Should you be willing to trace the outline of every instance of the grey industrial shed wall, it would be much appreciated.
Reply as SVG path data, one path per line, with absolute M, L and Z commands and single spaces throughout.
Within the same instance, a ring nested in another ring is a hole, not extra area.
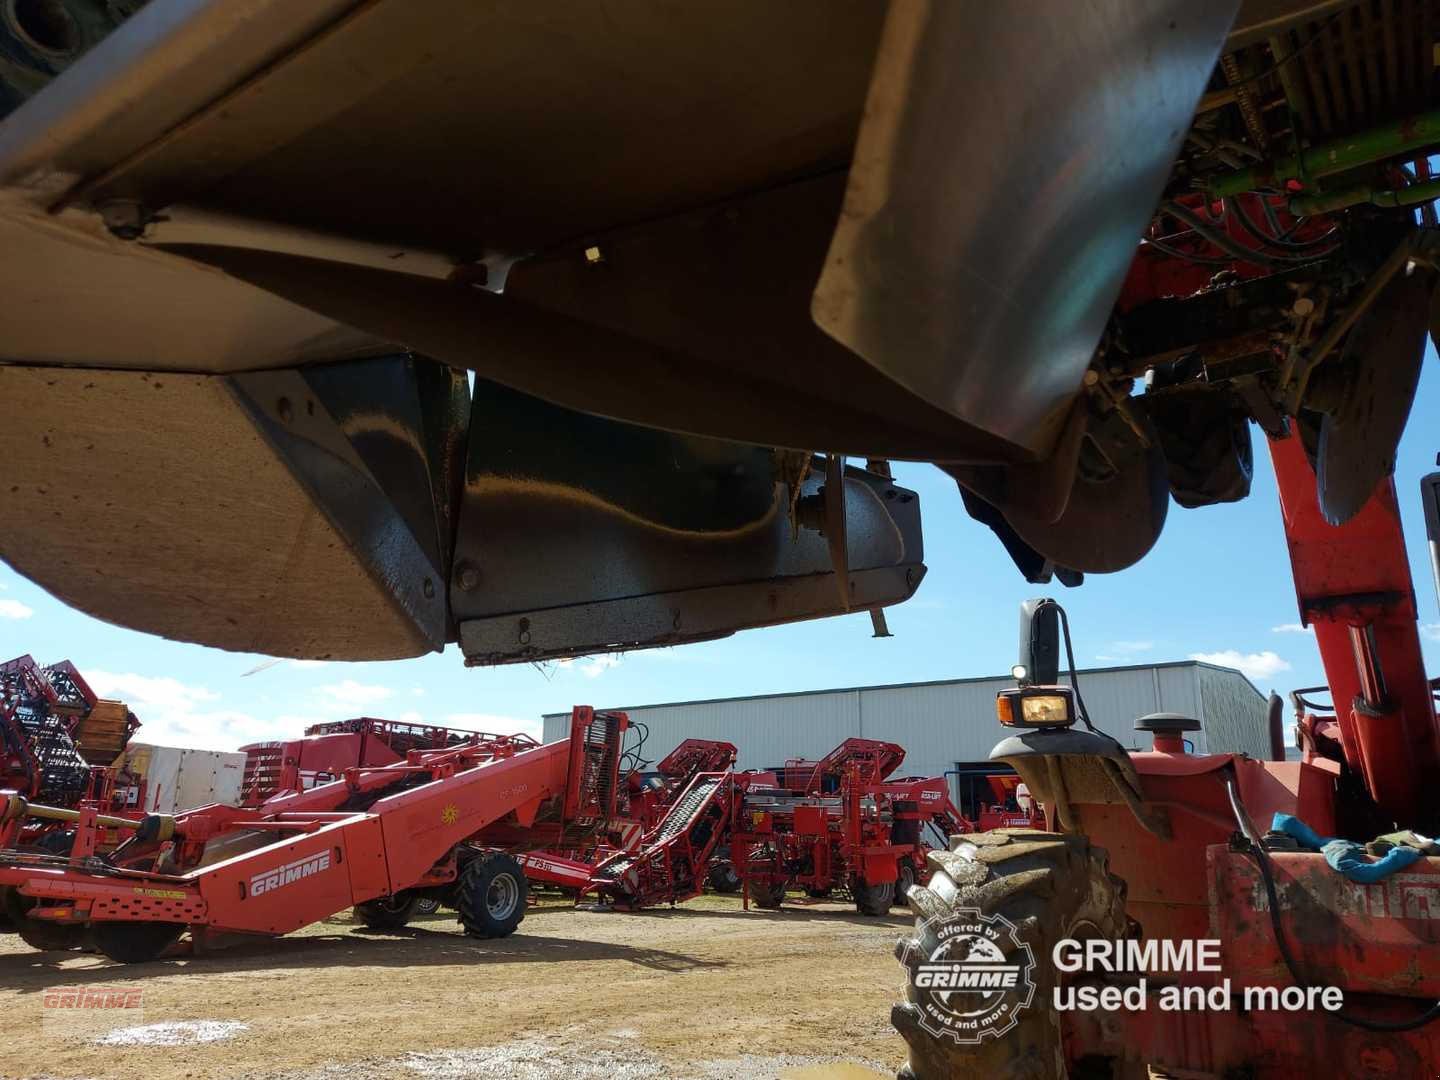
M 900 743 L 908 752 L 903 774 L 939 776 L 959 762 L 984 761 L 1003 733 L 994 718 L 995 691 L 1015 684 L 1006 676 L 638 706 L 617 706 L 650 727 L 645 756 L 657 759 L 687 737 L 726 739 L 740 748 L 740 768 L 765 768 L 795 757 L 819 757 L 852 735 Z M 1080 687 L 1094 723 L 1129 747 L 1148 748 L 1148 735 L 1142 741 L 1132 729 L 1136 716 L 1169 710 L 1198 718 L 1205 727 L 1194 738 L 1196 752 L 1245 752 L 1263 758 L 1267 751 L 1266 700 L 1240 672 L 1197 662 L 1081 670 Z M 548 741 L 566 737 L 569 713 L 544 716 L 544 738 Z

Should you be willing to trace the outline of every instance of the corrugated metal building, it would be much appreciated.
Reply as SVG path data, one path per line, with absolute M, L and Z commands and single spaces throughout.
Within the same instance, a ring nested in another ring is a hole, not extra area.
M 644 757 L 657 760 L 686 737 L 726 739 L 739 747 L 741 769 L 775 768 L 791 758 L 819 758 L 850 736 L 896 741 L 908 751 L 902 775 L 977 774 L 985 769 L 989 751 L 1004 735 L 995 718 L 995 692 L 1015 684 L 1009 676 L 1000 676 L 623 707 L 614 705 L 649 727 Z M 1148 749 L 1149 738 L 1132 730 L 1135 718 L 1156 711 L 1177 712 L 1200 719 L 1203 728 L 1192 737 L 1195 752 L 1245 752 L 1262 759 L 1269 752 L 1265 697 L 1239 671 L 1194 661 L 1150 665 L 1083 669 L 1079 673 L 1080 688 L 1093 722 L 1129 747 Z M 545 742 L 566 736 L 569 713 L 544 716 Z M 968 802 L 963 781 L 951 780 L 957 800 Z

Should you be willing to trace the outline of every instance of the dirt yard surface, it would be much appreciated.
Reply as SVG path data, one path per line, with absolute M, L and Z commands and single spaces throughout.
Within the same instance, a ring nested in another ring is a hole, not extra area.
M 551 901 L 530 910 L 516 935 L 496 942 L 466 939 L 447 911 L 418 921 L 401 932 L 372 932 L 343 916 L 285 938 L 127 968 L 88 953 L 38 953 L 9 934 L 0 937 L 0 1075 L 6 1078 L 271 1078 L 279 1080 L 322 1078 L 657 1080 L 670 1077 L 811 1080 L 865 1080 L 890 1075 L 903 1059 L 903 1045 L 887 1021 L 903 980 L 891 949 L 908 921 L 898 908 L 889 918 L 870 919 L 830 902 L 747 913 L 732 898 L 706 897 L 676 909 L 634 915 L 576 910 Z M 84 1018 L 44 1005 L 47 991 L 69 986 L 140 988 L 144 1016 L 131 1009 L 89 1010 Z

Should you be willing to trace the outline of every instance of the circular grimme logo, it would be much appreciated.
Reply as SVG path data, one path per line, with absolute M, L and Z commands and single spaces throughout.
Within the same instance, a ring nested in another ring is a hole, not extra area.
M 1035 964 L 1032 948 L 1019 938 L 1015 925 L 1001 915 L 984 915 L 977 909 L 963 908 L 925 920 L 900 957 L 912 986 L 911 1000 L 920 1008 L 920 1025 L 935 1038 L 948 1037 L 961 1044 L 975 1044 L 988 1037 L 999 1037 L 1016 1025 L 1019 1013 L 1031 1004 L 1036 990 L 1032 976 Z

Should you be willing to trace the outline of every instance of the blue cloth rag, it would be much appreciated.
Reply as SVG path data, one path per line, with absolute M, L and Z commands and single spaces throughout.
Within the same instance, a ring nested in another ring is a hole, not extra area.
M 1351 881 L 1364 884 L 1377 882 L 1415 862 L 1422 854 L 1416 848 L 1398 845 L 1376 861 L 1370 861 L 1363 845 L 1357 842 L 1321 836 L 1302 821 L 1291 815 L 1276 812 L 1272 821 L 1272 829 L 1290 836 L 1303 846 L 1323 853 L 1328 865 Z

